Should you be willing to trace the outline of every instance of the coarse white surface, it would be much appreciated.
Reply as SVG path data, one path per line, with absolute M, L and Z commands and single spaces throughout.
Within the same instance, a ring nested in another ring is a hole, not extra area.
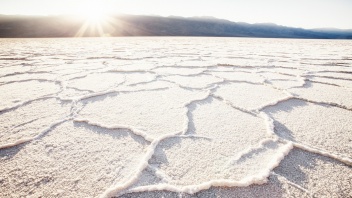
M 351 183 L 352 167 L 352 56 L 352 41 L 339 40 L 256 39 L 240 38 L 147 38 L 127 38 L 22 39 L 0 39 L 0 197 L 213 197 L 352 197 Z
M 305 85 L 301 87 L 297 87 L 289 89 L 288 91 L 300 98 L 307 100 L 318 102 L 321 102 L 333 105 L 339 105 L 351 110 L 352 108 L 352 89 L 350 88 L 342 87 L 334 85 L 320 83 L 312 82 L 307 81 Z
M 265 108 L 264 111 L 275 120 L 276 132 L 280 137 L 296 142 L 302 143 L 311 147 L 329 151 L 331 153 L 335 153 L 343 155 L 352 159 L 352 127 L 351 123 L 352 119 L 352 112 L 341 108 L 325 105 L 316 104 L 295 99 L 286 101 L 282 102 L 274 106 Z
M 270 86 L 260 84 L 238 83 L 232 83 L 230 84 L 220 85 L 218 89 L 216 90 L 214 94 L 222 98 L 237 107 L 245 109 L 249 111 L 259 109 L 267 105 L 275 102 L 281 100 L 282 100 L 287 98 L 291 96 L 284 92 L 274 88 Z

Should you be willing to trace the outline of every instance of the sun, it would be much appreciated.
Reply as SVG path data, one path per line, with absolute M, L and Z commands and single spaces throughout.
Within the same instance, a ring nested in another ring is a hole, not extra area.
M 107 30 L 111 21 L 109 17 L 109 11 L 108 13 L 109 7 L 102 0 L 98 1 L 99 0 L 85 0 L 87 1 L 82 1 L 82 2 L 77 9 L 77 10 L 76 14 L 81 18 L 83 18 L 84 22 L 79 30 L 76 35 L 77 37 L 88 36 L 107 36 Z
M 77 15 L 78 15 L 84 18 L 88 22 L 93 24 L 105 22 L 103 21 L 106 20 L 106 19 L 108 15 L 108 8 L 104 3 L 104 1 L 92 0 L 86 0 L 88 1 L 84 1 L 77 10 Z

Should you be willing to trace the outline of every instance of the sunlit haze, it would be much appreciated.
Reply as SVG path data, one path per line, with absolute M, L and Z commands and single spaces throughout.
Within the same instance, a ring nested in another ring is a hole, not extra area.
M 0 0 L 0 14 L 42 15 L 74 14 L 84 16 L 93 21 L 102 20 L 107 14 L 138 14 L 168 16 L 172 15 L 177 16 L 189 17 L 196 16 L 211 16 L 237 22 L 260 23 L 275 23 L 281 25 L 296 27 L 311 28 L 332 27 L 346 29 L 352 29 L 352 24 L 350 20 L 352 17 L 352 1 L 348 0 L 312 0 L 308 1 L 300 0 L 289 0 L 285 1 L 279 0 L 250 0 L 246 1 L 232 0 L 214 0 L 210 1 L 192 0 L 165 1 L 159 0 L 135 0 L 131 1 L 123 0 L 49 0 Z

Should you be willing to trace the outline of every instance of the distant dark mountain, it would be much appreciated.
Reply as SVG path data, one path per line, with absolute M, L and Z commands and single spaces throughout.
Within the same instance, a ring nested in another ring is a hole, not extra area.
M 167 17 L 151 16 L 127 15 L 121 15 L 110 17 L 108 23 L 101 25 L 100 31 L 97 24 L 93 25 L 84 26 L 86 20 L 71 16 L 14 16 L 0 15 L 0 37 L 12 37 L 16 38 L 23 37 L 63 37 L 86 36 L 184 36 L 207 36 L 230 37 L 254 37 L 277 38 L 301 38 L 324 39 L 352 39 L 352 31 L 321 29 L 306 30 L 308 29 L 287 27 L 269 23 L 253 24 L 232 22 L 227 20 L 210 17 L 194 17 L 186 18 L 174 16 Z
M 352 29 L 346 29 L 342 30 L 344 29 L 330 28 L 319 28 L 315 29 L 311 29 L 311 31 L 320 33 L 324 33 L 331 34 L 340 35 L 340 37 L 343 37 L 347 39 L 352 39 Z
M 314 31 L 327 32 L 341 32 L 348 33 L 352 33 L 352 29 L 346 29 L 330 28 L 317 28 L 313 29 L 310 30 Z

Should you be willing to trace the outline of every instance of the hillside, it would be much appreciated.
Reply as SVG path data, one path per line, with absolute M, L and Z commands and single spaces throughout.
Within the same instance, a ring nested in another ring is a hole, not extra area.
M 226 20 L 209 17 L 196 17 L 186 18 L 173 16 L 169 17 L 130 15 L 121 15 L 109 17 L 108 21 L 103 24 L 92 24 L 85 26 L 86 20 L 71 16 L 14 16 L 0 15 L 0 37 L 6 38 L 15 37 L 13 38 L 28 37 L 63 37 L 86 36 L 207 36 L 230 37 L 253 37 L 276 38 L 297 38 L 332 39 L 352 39 L 352 31 L 320 29 L 309 30 L 305 29 L 288 27 L 268 23 L 260 24 L 253 24 L 233 22 Z M 99 32 L 98 26 L 101 27 Z

